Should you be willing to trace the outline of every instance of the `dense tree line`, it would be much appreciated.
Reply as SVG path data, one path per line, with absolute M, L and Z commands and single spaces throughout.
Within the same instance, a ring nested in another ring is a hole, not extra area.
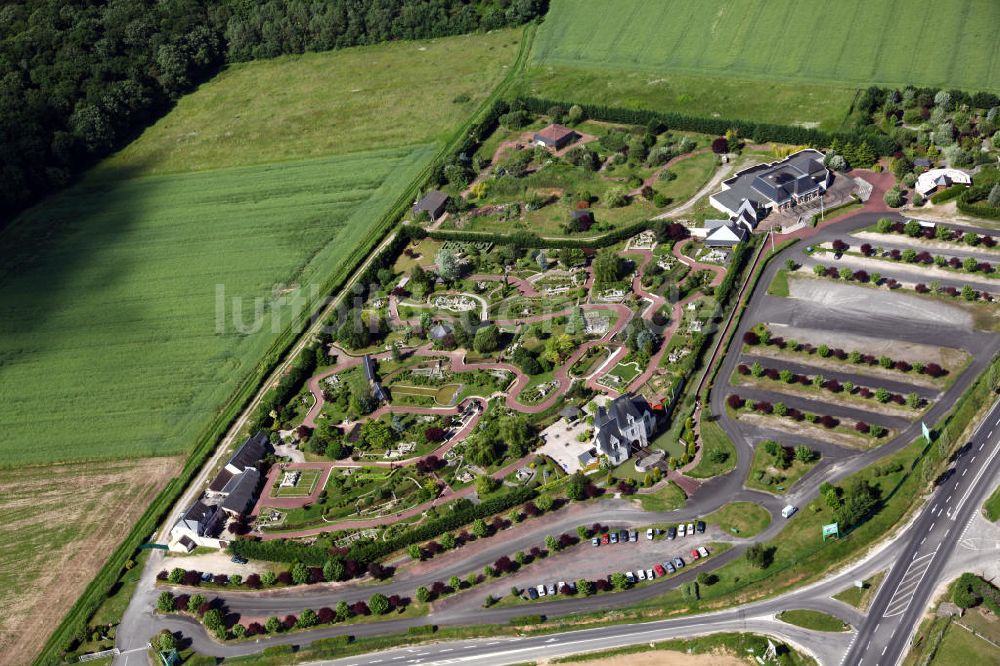
M 273 57 L 284 54 L 327 50 L 399 39 L 419 39 L 501 28 L 526 22 L 543 13 L 547 3 L 542 0 L 494 0 L 490 2 L 467 0 L 273 0 L 260 3 L 231 0 L 232 14 L 225 27 L 228 60 L 238 61 Z
M 65 185 L 82 169 L 134 138 L 140 130 L 167 112 L 176 99 L 216 73 L 225 62 L 344 47 L 397 39 L 434 37 L 520 24 L 546 11 L 546 0 L 271 0 L 263 3 L 235 0 L 13 0 L 0 7 L 0 199 L 0 219 L 6 218 L 47 192 Z

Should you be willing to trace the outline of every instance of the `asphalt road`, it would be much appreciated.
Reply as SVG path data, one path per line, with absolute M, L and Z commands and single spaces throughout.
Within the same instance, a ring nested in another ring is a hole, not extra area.
M 842 663 L 860 666 L 864 664 L 882 666 L 898 664 L 905 655 L 914 632 L 935 588 L 940 580 L 945 565 L 983 501 L 994 490 L 994 484 L 982 482 L 995 478 L 1000 470 L 1000 401 L 992 407 L 981 425 L 956 459 L 945 480 L 938 485 L 912 529 L 912 535 L 898 554 L 870 609 L 868 616 Z

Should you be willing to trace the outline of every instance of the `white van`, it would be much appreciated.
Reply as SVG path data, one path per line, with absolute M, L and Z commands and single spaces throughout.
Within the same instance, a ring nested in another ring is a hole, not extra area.
M 787 519 L 797 512 L 797 507 L 791 505 L 787 505 L 782 509 L 781 514 L 783 518 Z

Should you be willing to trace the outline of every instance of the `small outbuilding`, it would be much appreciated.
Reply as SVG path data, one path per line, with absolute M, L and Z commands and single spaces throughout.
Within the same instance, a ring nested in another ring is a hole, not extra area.
M 555 150 L 559 150 L 573 143 L 581 138 L 577 132 L 560 124 L 552 124 L 535 133 L 532 140 L 538 145 L 546 147 Z
M 727 220 L 708 220 L 705 227 L 709 229 L 704 242 L 707 247 L 721 247 L 730 248 L 735 246 L 746 239 L 748 233 L 744 227 Z M 713 228 L 712 222 L 722 222 Z
M 422 212 L 427 212 L 430 218 L 434 220 L 444 214 L 449 195 L 440 191 L 433 190 L 426 193 L 412 208 L 412 213 L 415 218 Z
M 453 333 L 451 327 L 443 323 L 438 323 L 430 329 L 428 335 L 431 340 L 438 341 L 442 341 Z

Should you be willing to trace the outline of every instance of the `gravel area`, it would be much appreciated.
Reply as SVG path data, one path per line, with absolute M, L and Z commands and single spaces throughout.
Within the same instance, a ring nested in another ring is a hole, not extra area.
M 822 280 L 789 280 L 789 294 L 791 298 L 800 299 L 855 317 L 892 317 L 941 323 L 972 330 L 973 317 L 961 308 L 920 298 L 915 296 Z M 850 338 L 850 335 L 838 334 L 830 336 L 839 339 Z M 899 349 L 894 340 L 881 342 Z M 836 342 L 837 346 L 847 348 L 847 342 Z M 794 337 L 786 331 L 781 334 L 787 337 Z

